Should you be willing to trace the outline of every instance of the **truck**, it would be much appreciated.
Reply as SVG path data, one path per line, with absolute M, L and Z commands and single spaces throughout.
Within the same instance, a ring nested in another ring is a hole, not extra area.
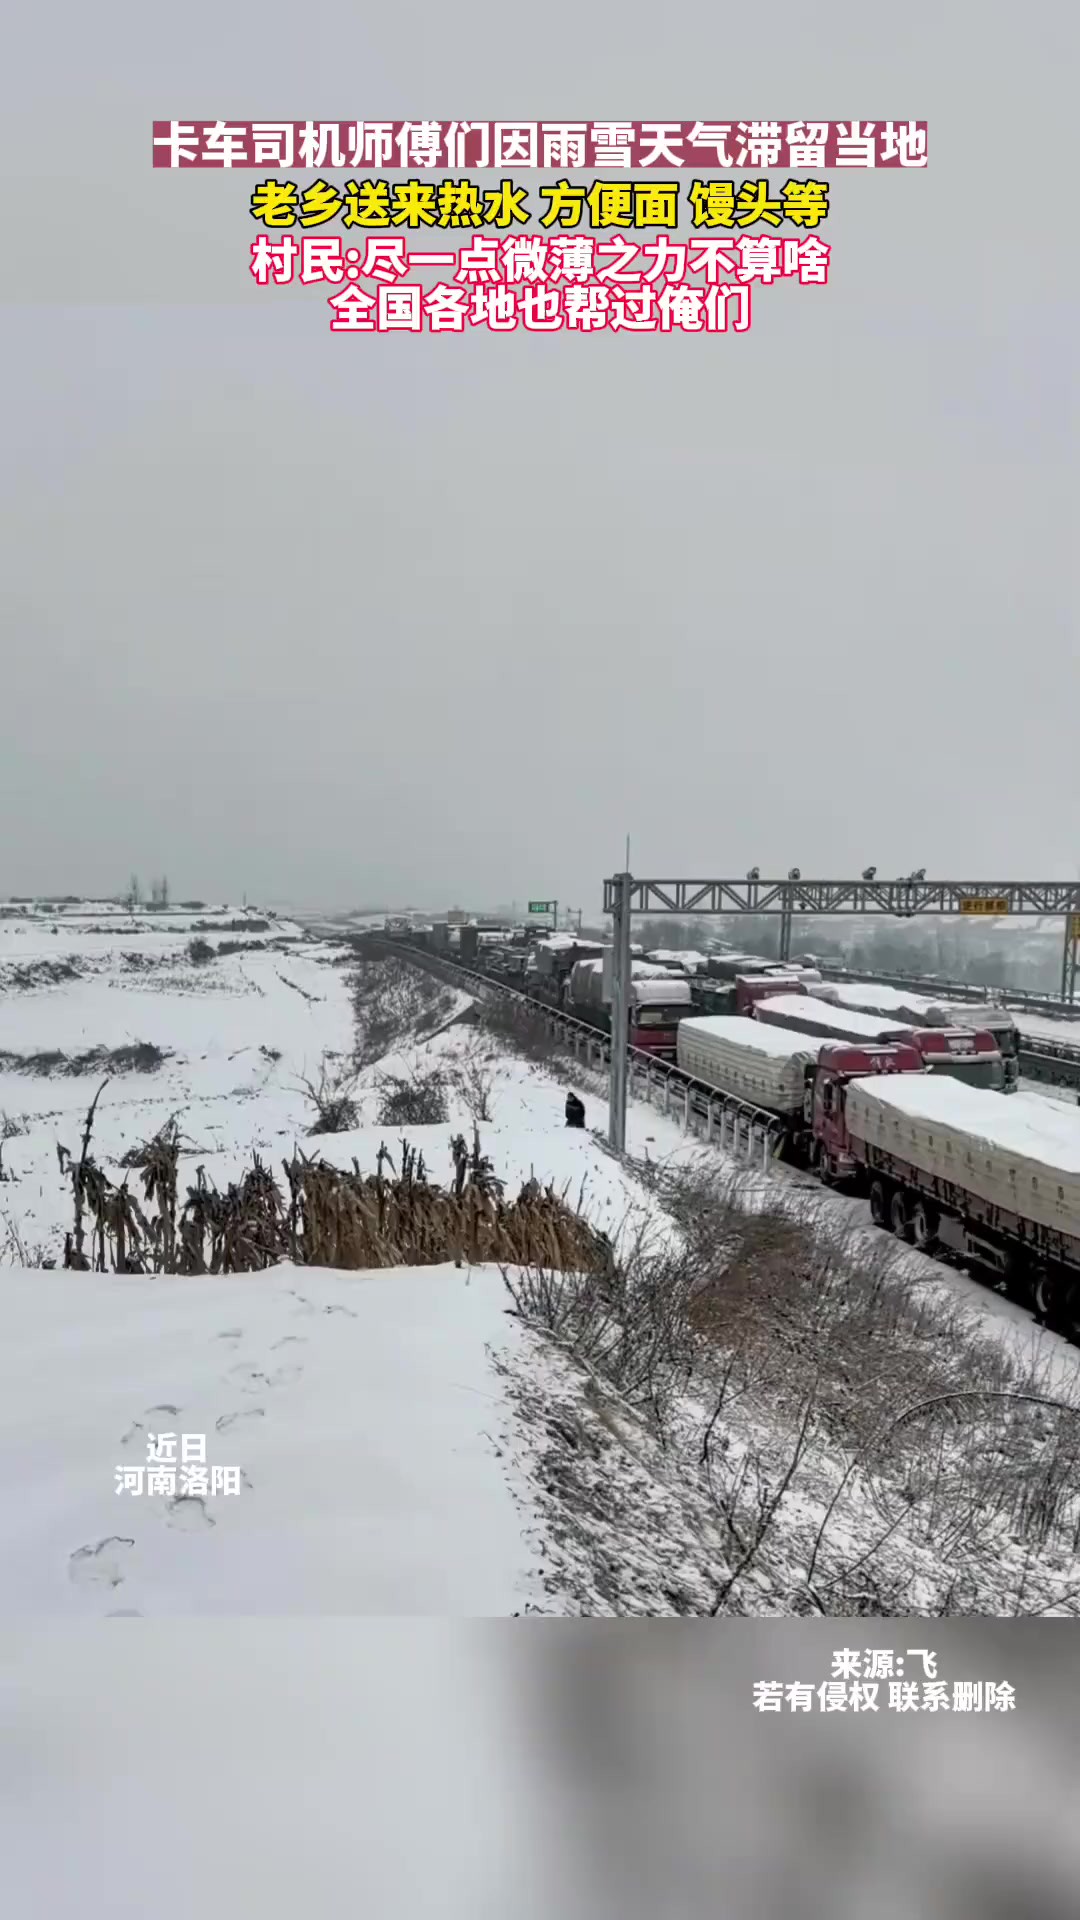
M 678 972 L 694 975 L 705 972 L 707 967 L 706 955 L 690 949 L 658 949 L 647 952 L 644 956 L 647 962 Z
M 628 1042 L 635 1049 L 670 1061 L 676 1057 L 678 1023 L 692 1011 L 690 979 L 641 962 L 632 961 L 628 995 Z M 611 1031 L 611 996 L 610 973 L 603 956 L 577 961 L 563 985 L 563 1011 L 607 1034 Z
M 762 956 L 729 951 L 718 952 L 714 951 L 707 956 L 706 971 L 710 978 L 733 982 L 737 974 L 760 974 L 776 967 L 776 962 Z
M 575 964 L 584 958 L 599 958 L 606 951 L 601 943 L 584 941 L 565 934 L 554 934 L 535 942 L 528 958 L 524 979 L 524 990 L 529 997 L 556 1008 L 563 1005 L 564 986 Z
M 913 1045 L 921 1054 L 927 1071 L 943 1073 L 972 1085 L 1004 1091 L 1004 1063 L 993 1034 L 960 1028 L 921 1028 L 889 1021 L 876 1015 L 855 1013 L 815 997 L 782 994 L 757 999 L 752 1015 L 762 1022 L 813 1036 L 861 1042 Z
M 1013 1015 L 1004 1007 L 948 1001 L 934 1002 L 918 994 L 877 983 L 831 981 L 829 985 L 829 998 L 836 1004 L 852 1011 L 876 1014 L 912 1027 L 947 1028 L 960 1019 L 966 1028 L 991 1033 L 1003 1060 L 1005 1093 L 1015 1093 L 1019 1079 L 1019 1034 Z
M 862 1076 L 924 1074 L 922 1058 L 913 1046 L 820 1042 L 811 1035 L 784 1031 L 754 1019 L 732 1016 L 681 1020 L 677 1032 L 677 1063 L 682 1072 L 703 1086 L 769 1114 L 781 1122 L 781 1156 L 799 1165 L 811 1165 L 830 1183 L 837 1177 L 832 1157 L 843 1150 L 843 1138 L 836 1130 L 836 1116 L 842 1114 L 841 1093 L 849 1081 Z
M 818 976 L 771 968 L 760 973 L 739 974 L 727 982 L 699 975 L 692 980 L 692 1004 L 694 1012 L 703 1016 L 749 1015 L 757 1001 L 773 995 L 788 994 L 809 994 L 817 991 Z
M 1074 1107 L 1033 1094 L 1017 1093 L 1009 1100 L 938 1076 L 885 1083 L 859 1081 L 844 1089 L 841 1098 L 843 1142 L 839 1172 L 868 1194 L 873 1220 L 928 1253 L 942 1254 L 984 1270 L 1015 1299 L 1033 1308 L 1038 1318 L 1077 1339 L 1080 1335 L 1080 1115 Z
M 793 973 L 772 973 L 759 976 L 737 975 L 734 982 L 735 1012 L 740 1015 L 750 1015 L 755 1005 L 761 1001 L 778 995 L 803 996 L 807 994 L 807 983 L 801 980 Z

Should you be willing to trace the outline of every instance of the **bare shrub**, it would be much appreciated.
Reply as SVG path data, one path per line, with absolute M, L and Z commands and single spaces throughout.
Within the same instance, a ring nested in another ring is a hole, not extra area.
M 79 978 L 84 970 L 83 963 L 72 959 L 57 960 L 37 960 L 20 964 L 0 965 L 0 986 L 6 991 L 22 991 L 66 982 Z
M 114 1048 L 97 1047 L 70 1056 L 57 1049 L 22 1055 L 0 1051 L 0 1066 L 12 1071 L 44 1077 L 54 1075 L 77 1076 L 104 1071 L 110 1074 L 131 1072 L 150 1073 L 159 1069 L 171 1056 L 171 1052 L 148 1042 L 134 1042 Z
M 186 950 L 189 961 L 193 964 L 199 966 L 205 965 L 215 958 L 215 949 L 207 940 L 197 935 L 188 942 Z
M 17 1178 L 4 1164 L 4 1149 L 8 1141 L 26 1134 L 28 1129 L 25 1123 L 0 1111 L 0 1182 L 8 1182 Z
M 432 1031 L 452 1015 L 456 1004 L 455 991 L 427 973 L 395 957 L 371 959 L 361 957 L 354 974 L 353 999 L 358 1055 L 370 1062 L 386 1054 L 400 1041 Z
M 619 1250 L 605 1239 L 609 1257 L 602 1268 L 592 1273 L 556 1272 L 535 1267 L 515 1276 L 504 1272 L 504 1280 L 519 1317 L 552 1335 L 572 1357 L 615 1389 L 636 1412 L 647 1414 L 659 1439 L 666 1438 L 667 1418 L 677 1393 L 684 1391 L 694 1375 L 696 1347 L 688 1309 L 697 1282 L 692 1262 L 682 1250 L 651 1249 L 647 1236 L 640 1232 Z
M 654 1180 L 679 1227 L 677 1244 L 621 1243 L 609 1272 L 507 1275 L 514 1307 L 649 1422 L 662 1448 L 681 1450 L 687 1472 L 703 1476 L 730 1543 L 728 1570 L 716 1582 L 711 1611 L 741 1611 L 770 1594 L 769 1609 L 849 1615 L 1001 1611 L 1002 1555 L 1023 1556 L 1004 1610 L 1018 1614 L 1048 1609 L 1068 1585 L 1062 1574 L 1080 1552 L 1080 1400 L 1050 1389 L 1038 1366 L 1017 1361 L 932 1282 L 928 1286 L 894 1244 L 829 1222 L 820 1211 L 792 1217 L 799 1195 L 745 1175 L 719 1179 L 714 1163 Z M 694 1464 L 689 1453 L 697 1407 L 704 1407 Z
M 264 932 L 269 930 L 270 922 L 264 918 L 246 916 L 241 918 L 196 920 L 191 924 L 195 933 L 210 931 L 215 932 Z
M 564 1057 L 567 1051 L 567 1044 L 549 1024 L 540 1010 L 527 1001 L 500 994 L 477 1001 L 476 1024 L 499 1044 L 538 1065 L 545 1067 L 557 1078 L 565 1078 L 570 1068 Z
M 444 1123 L 449 1117 L 446 1076 L 439 1068 L 425 1072 L 418 1070 L 410 1077 L 387 1073 L 381 1076 L 378 1083 L 379 1096 L 378 1119 L 380 1124 L 396 1126 L 425 1125 Z
M 359 1124 L 359 1111 L 356 1099 L 356 1071 L 348 1065 L 341 1063 L 328 1053 L 323 1054 L 316 1078 L 302 1078 L 301 1085 L 303 1093 L 314 1109 L 314 1120 L 307 1130 L 310 1135 L 353 1131 Z
M 29 1269 L 54 1269 L 56 1260 L 46 1256 L 41 1249 L 30 1251 L 17 1227 L 5 1215 L 0 1217 L 0 1258 L 4 1264 Z
M 475 1038 L 458 1064 L 454 1079 L 461 1099 L 473 1123 L 492 1121 L 491 1105 L 494 1091 L 495 1073 L 492 1057 Z

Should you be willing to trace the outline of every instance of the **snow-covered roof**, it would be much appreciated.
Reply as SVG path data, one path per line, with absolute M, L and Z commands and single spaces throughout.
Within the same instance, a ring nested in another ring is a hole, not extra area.
M 945 1076 L 912 1074 L 864 1083 L 862 1090 L 901 1113 L 931 1122 L 936 1121 L 987 1142 L 1006 1153 L 1019 1155 L 1073 1172 L 1080 1172 L 1080 1109 L 1019 1091 L 1009 1097 Z
M 758 1005 L 793 1019 L 810 1020 L 828 1024 L 830 1031 L 840 1037 L 848 1037 L 854 1040 L 877 1039 L 887 1032 L 900 1032 L 904 1030 L 902 1023 L 888 1021 L 886 1017 L 853 1012 L 809 996 L 795 995 L 770 996 Z
M 931 1003 L 917 994 L 881 983 L 839 981 L 830 983 L 835 989 L 840 1004 L 850 1009 L 893 1013 L 900 1015 L 910 1010 L 913 1017 L 925 1013 Z
M 657 949 L 649 952 L 646 957 L 649 961 L 658 965 L 696 971 L 702 969 L 707 964 L 705 956 L 692 950 Z
M 691 1005 L 690 986 L 688 979 L 670 975 L 663 979 L 635 979 L 631 984 L 632 997 L 638 1005 Z
M 823 1042 L 816 1037 L 765 1024 L 756 1020 L 739 1016 L 706 1016 L 680 1022 L 680 1030 L 685 1029 L 688 1034 L 698 1033 L 705 1037 L 710 1036 L 773 1058 L 793 1058 L 801 1054 L 816 1058 Z
M 918 1024 L 927 1023 L 927 1016 L 935 1016 L 931 1024 L 962 1026 L 976 1030 L 993 1031 L 1016 1024 L 1008 1010 L 989 1003 L 956 1001 L 942 998 L 937 999 L 904 989 L 897 989 L 885 983 L 834 982 L 840 1004 L 857 1010 L 878 1011 Z

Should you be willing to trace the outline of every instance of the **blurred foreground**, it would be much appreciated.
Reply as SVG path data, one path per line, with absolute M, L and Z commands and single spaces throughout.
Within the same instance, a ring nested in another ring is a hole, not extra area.
M 139 1623 L 9 1630 L 0 1675 L 0 1842 L 10 1913 L 90 1920 L 211 1920 L 230 1913 L 288 1920 L 295 1914 L 526 1917 L 753 1915 L 753 1920 L 1010 1920 L 1075 1914 L 1080 1850 L 1072 1809 L 1078 1757 L 1080 1645 L 1067 1623 L 908 1622 L 851 1633 L 856 1623 L 426 1625 L 340 1622 Z M 839 1647 L 908 1647 L 932 1647 L 943 1678 L 1007 1680 L 1017 1693 L 1008 1713 L 756 1713 L 754 1681 L 827 1681 Z

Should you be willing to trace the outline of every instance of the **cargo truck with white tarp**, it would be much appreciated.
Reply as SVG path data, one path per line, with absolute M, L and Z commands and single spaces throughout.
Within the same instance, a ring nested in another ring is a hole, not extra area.
M 812 1163 L 826 1180 L 834 1178 L 833 1116 L 842 1110 L 841 1091 L 853 1077 L 921 1073 L 923 1064 L 915 1048 L 894 1045 L 822 1043 L 812 1036 L 783 1030 L 752 1019 L 736 1016 L 682 1020 L 677 1030 L 677 1063 L 682 1072 L 710 1090 L 776 1117 L 780 1121 L 784 1156 L 798 1164 Z
M 991 1033 L 1002 1057 L 1004 1069 L 1004 1092 L 1015 1092 L 1019 1078 L 1019 1033 L 1015 1020 L 1007 1008 L 988 1004 L 943 1000 L 936 1001 L 904 989 L 898 989 L 883 983 L 842 981 L 830 981 L 830 1001 L 856 1012 L 866 1012 L 901 1022 L 905 1025 L 930 1029 L 961 1025 L 967 1029 Z
M 816 1036 L 860 1043 L 910 1044 L 922 1054 L 927 1072 L 939 1072 L 973 1085 L 1002 1092 L 1005 1084 L 1004 1062 L 993 1036 L 987 1032 L 975 1032 L 960 1028 L 924 1028 L 889 1020 L 876 1014 L 856 1013 L 811 996 L 781 994 L 758 999 L 753 1008 L 753 1017 L 763 1023 Z
M 1034 1307 L 1038 1316 L 1076 1337 L 1080 1330 L 1080 1115 L 1074 1107 L 1021 1092 L 1008 1099 L 943 1078 L 928 1076 L 889 1084 L 852 1083 L 844 1092 L 844 1115 L 851 1163 L 843 1168 L 868 1190 L 873 1219 L 929 1253 L 946 1253 L 989 1270 L 1012 1296 Z

